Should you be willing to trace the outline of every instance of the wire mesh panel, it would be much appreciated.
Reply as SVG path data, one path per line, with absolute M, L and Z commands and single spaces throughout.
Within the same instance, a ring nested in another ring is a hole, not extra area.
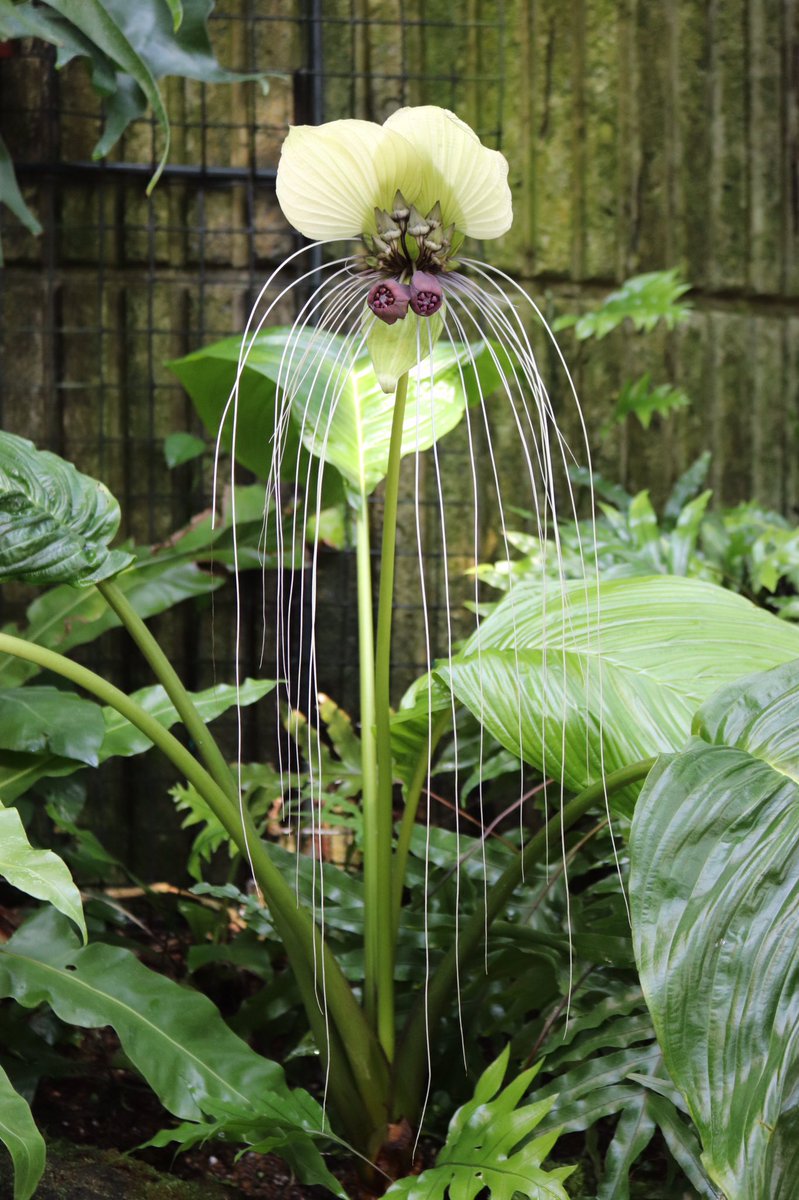
M 355 116 L 380 120 L 400 104 L 430 102 L 456 107 L 495 146 L 501 142 L 502 5 L 471 2 L 466 16 L 444 3 L 374 6 L 355 0 L 287 4 L 273 0 L 221 0 L 210 23 L 218 60 L 236 71 L 265 73 L 266 87 L 250 82 L 215 87 L 173 77 L 163 86 L 173 134 L 168 167 L 150 197 L 145 190 L 160 150 L 160 132 L 153 118 L 136 120 L 105 161 L 90 157 L 103 128 L 103 107 L 81 61 L 56 71 L 53 50 L 39 42 L 16 43 L 0 65 L 2 128 L 25 194 L 45 229 L 37 239 L 1 212 L 6 267 L 0 275 L 1 424 L 74 461 L 80 470 L 105 481 L 122 505 L 124 536 L 157 547 L 211 502 L 211 456 L 168 470 L 162 440 L 174 430 L 201 431 L 191 403 L 166 363 L 219 338 L 239 333 L 268 272 L 299 244 L 278 210 L 274 190 L 278 153 L 289 123 Z M 134 760 L 106 784 L 96 817 L 99 833 L 147 874 L 158 869 L 153 833 L 167 839 L 175 825 L 160 767 Z M 319 686 L 350 707 L 357 698 L 357 638 L 352 554 L 322 549 L 319 566 L 318 627 Z M 189 686 L 198 688 L 233 675 L 233 600 L 223 592 L 197 605 L 183 605 L 154 619 L 153 627 Z M 414 534 L 409 524 L 398 586 L 398 688 L 422 667 Z M 268 645 L 275 614 L 263 608 L 258 571 L 243 577 L 243 672 L 257 673 L 263 642 Z M 77 653 L 128 690 L 149 683 L 148 671 L 120 633 Z M 245 715 L 245 757 L 270 757 L 273 751 L 274 717 L 265 705 Z M 444 601 L 438 581 L 441 545 L 431 532 L 425 550 L 430 572 L 430 604 L 434 617 Z M 32 596 L 24 589 L 5 588 L 2 597 L 6 619 L 19 619 Z M 291 322 L 296 308 L 290 300 L 279 304 L 269 323 Z

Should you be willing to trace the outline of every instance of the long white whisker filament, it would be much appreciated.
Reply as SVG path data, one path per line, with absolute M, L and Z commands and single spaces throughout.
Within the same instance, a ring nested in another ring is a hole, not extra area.
M 485 830 L 483 777 L 485 733 L 484 729 L 485 711 L 480 630 L 479 581 L 478 568 L 480 557 L 479 516 L 479 495 L 474 442 L 469 406 L 468 390 L 460 357 L 447 322 L 446 309 L 442 316 L 444 331 L 453 348 L 461 390 L 464 398 L 464 415 L 466 427 L 473 498 L 473 513 L 474 607 L 479 689 L 478 746 L 478 782 L 477 786 L 479 819 L 481 832 Z M 482 864 L 484 914 L 484 971 L 488 974 L 488 910 L 487 906 L 488 888 L 485 839 L 482 835 L 480 840 Z M 467 352 L 474 379 L 479 375 L 471 344 L 466 342 Z
M 513 631 L 513 648 L 517 698 L 516 712 L 519 753 L 519 792 L 520 798 L 524 793 L 523 727 L 521 674 L 519 661 L 517 611 L 513 575 L 508 572 L 508 601 L 510 606 Z M 476 379 L 490 462 L 495 487 L 503 541 L 507 560 L 511 560 L 502 492 L 482 385 L 477 373 Z M 455 310 L 459 309 L 476 324 L 473 315 L 455 296 L 451 294 L 449 312 L 460 338 L 467 343 L 468 338 L 460 318 Z M 501 364 L 489 342 L 485 342 L 517 421 L 518 417 L 513 403 L 511 390 Z M 530 477 L 533 482 L 532 463 L 530 465 Z M 520 826 L 523 819 L 520 814 Z

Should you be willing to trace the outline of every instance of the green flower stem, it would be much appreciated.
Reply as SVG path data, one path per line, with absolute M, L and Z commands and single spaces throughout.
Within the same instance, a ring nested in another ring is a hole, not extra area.
M 406 800 L 399 831 L 393 877 L 393 899 L 394 909 L 393 924 L 395 945 L 399 929 L 402 909 L 402 899 L 410 845 L 422 791 L 428 776 L 428 767 L 439 742 L 450 722 L 451 714 L 447 711 L 438 715 L 432 725 L 429 741 L 426 739 L 418 760 L 415 770 L 407 791 Z
M 331 1049 L 330 1092 L 334 1103 L 351 1136 L 357 1136 L 360 1144 L 385 1123 L 389 1066 L 347 982 L 307 911 L 299 906 L 295 895 L 272 861 L 246 810 L 241 810 L 186 748 L 162 725 L 121 690 L 93 672 L 58 653 L 16 637 L 0 633 L 0 651 L 61 675 L 119 712 L 155 744 L 201 794 L 238 849 L 250 862 L 257 882 L 268 903 L 299 986 L 315 1037 L 323 1053 L 329 1042 Z M 333 1029 L 329 1040 L 322 1005 L 322 982 Z M 358 1125 L 365 1113 L 368 1126 Z M 349 1090 L 353 1080 L 357 1091 Z
M 395 394 L 388 467 L 385 480 L 384 503 L 375 661 L 375 717 L 378 783 L 377 828 L 377 864 L 375 869 L 378 883 L 375 917 L 377 944 L 376 984 L 378 1037 L 389 1062 L 393 1060 L 395 1036 L 394 1000 L 394 962 L 392 896 L 393 786 L 394 778 L 390 730 L 390 671 L 392 618 L 399 480 L 408 379 L 406 372 L 398 381 Z M 371 898 L 367 891 L 366 899 L 367 909 Z
M 377 1012 L 378 930 L 377 919 L 381 883 L 379 873 L 378 781 L 375 732 L 375 683 L 373 598 L 371 572 L 371 551 L 368 510 L 366 492 L 362 486 L 359 498 L 356 520 L 356 543 L 361 732 L 362 797 L 364 832 L 363 860 L 365 901 L 364 924 L 364 1007 L 371 1026 L 376 1027 Z
M 458 945 L 450 949 L 433 974 L 426 996 L 415 1004 L 401 1036 L 395 1063 L 394 1115 L 402 1114 L 413 1123 L 418 1117 L 423 1094 L 426 1066 L 426 1026 L 432 1035 L 455 988 L 458 967 L 463 967 L 479 948 L 486 929 L 505 908 L 514 891 L 534 866 L 543 860 L 551 843 L 559 841 L 560 836 L 597 803 L 630 785 L 646 778 L 657 759 L 649 757 L 610 774 L 604 780 L 590 786 L 566 804 L 527 844 L 489 891 L 485 905 L 480 905 L 462 926 Z
M 105 580 L 96 584 L 97 589 L 118 617 L 144 656 L 172 702 L 208 771 L 224 792 L 238 804 L 238 788 L 227 762 L 210 730 L 198 713 L 190 696 L 166 655 L 128 599 L 113 580 Z

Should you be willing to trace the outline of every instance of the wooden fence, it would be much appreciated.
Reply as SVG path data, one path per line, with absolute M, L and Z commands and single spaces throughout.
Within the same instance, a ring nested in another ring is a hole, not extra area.
M 639 337 L 623 331 L 587 348 L 563 337 L 591 432 L 595 462 L 606 475 L 662 498 L 678 473 L 706 448 L 712 452 L 711 481 L 718 503 L 751 497 L 792 515 L 799 499 L 797 440 L 799 356 L 798 138 L 799 2 L 791 0 L 327 0 L 305 10 L 286 0 L 226 0 L 212 26 L 219 58 L 228 65 L 270 72 L 268 96 L 250 83 L 221 88 L 170 80 L 165 89 L 173 123 L 172 174 L 146 199 L 146 176 L 121 165 L 151 163 L 156 136 L 151 122 L 138 122 L 105 169 L 89 165 L 102 114 L 80 63 L 55 73 L 49 53 L 34 45 L 0 62 L 0 126 L 46 232 L 37 240 L 2 215 L 5 267 L 0 276 L 0 373 L 3 426 L 57 450 L 106 481 L 123 504 L 126 534 L 150 543 L 166 536 L 208 501 L 208 468 L 192 465 L 168 472 L 160 448 L 167 432 L 193 426 L 190 406 L 164 362 L 242 327 L 250 301 L 268 268 L 293 245 L 268 182 L 286 126 L 320 89 L 326 118 L 353 115 L 381 120 L 400 103 L 434 102 L 454 108 L 509 157 L 515 201 L 514 229 L 490 251 L 494 263 L 522 280 L 548 316 L 591 305 L 629 275 L 678 265 L 694 286 L 692 320 L 675 332 Z M 177 610 L 158 622 L 196 686 L 230 674 L 230 609 L 221 601 L 215 622 Z M 631 422 L 603 441 L 596 435 L 624 380 L 646 372 L 686 388 L 692 407 L 644 433 Z M 324 565 L 325 647 L 336 671 L 323 684 L 354 703 L 354 639 L 349 562 L 331 555 Z M 403 659 L 395 682 L 401 686 L 423 658 L 411 521 L 403 531 L 408 568 L 400 574 L 398 623 Z M 445 629 L 433 471 L 427 470 L 427 542 L 438 647 Z M 449 531 L 453 597 L 469 595 L 458 570 L 474 559 L 470 519 L 460 517 Z M 449 499 L 466 508 L 463 431 L 446 443 Z M 134 843 L 148 827 L 136 804 L 141 776 L 110 825 Z M 507 416 L 491 415 L 498 456 L 512 473 L 518 458 Z M 131 686 L 147 679 L 117 641 L 106 652 L 112 669 Z M 562 377 L 552 373 L 551 392 L 567 437 L 580 444 Z M 491 515 L 482 524 L 485 555 L 500 549 Z M 493 490 L 484 465 L 480 493 Z M 253 619 L 251 646 L 261 640 Z

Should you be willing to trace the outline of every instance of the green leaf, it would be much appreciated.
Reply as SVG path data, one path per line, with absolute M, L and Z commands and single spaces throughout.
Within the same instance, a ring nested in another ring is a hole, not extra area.
M 562 1182 L 574 1171 L 570 1166 L 547 1171 L 541 1166 L 557 1139 L 558 1130 L 529 1140 L 531 1133 L 551 1109 L 555 1097 L 519 1108 L 515 1107 L 539 1068 L 534 1067 L 522 1073 L 499 1092 L 507 1063 L 507 1050 L 486 1071 L 477 1084 L 474 1099 L 458 1110 L 451 1121 L 446 1142 L 437 1157 L 436 1165 L 418 1176 L 400 1180 L 387 1189 L 386 1196 L 415 1200 L 471 1200 L 484 1193 L 491 1200 L 512 1200 L 518 1194 L 531 1200 L 569 1200 Z
M 301 446 L 320 452 L 357 488 L 362 475 L 370 491 L 384 475 L 393 401 L 381 390 L 365 350 L 352 360 L 354 347 L 347 339 L 327 333 L 322 340 L 314 329 L 300 333 L 278 327 L 262 331 L 253 341 L 241 373 L 236 424 L 236 459 L 262 479 L 267 479 L 271 465 L 275 422 L 275 392 L 281 369 L 286 372 L 286 347 L 291 336 L 295 364 L 313 361 L 313 369 L 294 367 L 292 420 L 283 439 L 282 469 L 289 479 L 307 479 L 309 466 Z M 477 390 L 475 379 L 479 376 L 485 391 L 493 386 L 496 372 L 484 343 L 445 345 L 438 344 L 433 355 L 436 366 L 435 411 L 431 411 L 428 382 L 423 378 L 421 389 L 419 449 L 430 447 L 433 439 L 449 431 L 462 416 L 464 395 L 471 401 Z M 186 388 L 205 427 L 216 437 L 227 400 L 234 386 L 242 341 L 231 337 L 168 364 Z M 403 442 L 404 454 L 416 450 L 416 385 L 411 381 Z M 222 445 L 231 450 L 234 417 L 229 413 L 222 430 Z M 332 397 L 341 393 L 325 444 Z
M 81 948 L 64 919 L 47 908 L 28 921 L 0 951 L 0 994 L 15 998 L 28 1009 L 47 1002 L 60 1019 L 83 1028 L 113 1027 L 125 1053 L 174 1116 L 194 1122 L 227 1108 L 242 1114 L 267 1115 L 311 1136 L 327 1129 L 322 1109 L 305 1091 L 288 1089 L 281 1067 L 255 1053 L 231 1031 L 207 997 L 181 986 L 142 965 L 128 950 L 99 944 Z
M 34 235 L 40 235 L 42 231 L 41 225 L 26 203 L 19 188 L 13 164 L 3 139 L 0 136 L 0 204 L 5 204 L 23 225 Z M 2 252 L 0 248 L 0 267 L 3 264 Z
M 667 383 L 652 387 L 651 377 L 648 373 L 638 379 L 625 383 L 617 399 L 616 404 L 607 424 L 604 428 L 604 432 L 614 425 L 622 423 L 629 415 L 635 415 L 642 427 L 648 430 L 654 415 L 667 416 L 675 410 L 690 406 L 691 400 L 686 392 Z
M 107 0 L 103 3 L 98 0 L 48 0 L 48 4 L 68 20 L 116 63 L 120 66 L 123 72 L 132 77 L 145 95 L 163 132 L 164 143 L 161 157 L 147 188 L 148 194 L 157 182 L 169 155 L 171 137 L 168 116 L 155 78 L 149 66 L 136 51 L 120 26 L 113 12 L 113 0 Z M 144 10 L 147 6 L 138 3 L 134 6 L 127 5 L 127 9 Z
M 557 330 L 574 327 L 577 338 L 583 340 L 592 337 L 601 339 L 629 319 L 637 332 L 650 332 L 662 319 L 669 330 L 689 318 L 691 305 L 677 302 L 691 286 L 680 278 L 677 268 L 671 270 L 648 273 L 630 278 L 617 290 L 609 294 L 597 310 L 581 315 L 570 315 L 559 318 L 552 327 Z
M 218 684 L 198 693 L 190 694 L 193 703 L 203 721 L 208 723 L 238 703 L 243 707 L 253 704 L 274 689 L 275 681 L 245 679 L 237 690 L 235 685 Z M 104 708 L 105 734 L 100 751 L 100 762 L 114 756 L 132 756 L 147 750 L 153 744 L 141 731 L 126 720 L 114 708 Z M 132 693 L 132 699 L 166 728 L 170 728 L 180 720 L 178 713 L 161 685 L 154 685 Z
M 51 687 L 18 687 L 0 690 L 0 749 L 29 753 L 46 752 L 93 766 L 98 765 L 98 757 L 105 730 L 101 708 L 93 702 L 81 699 L 74 693 Z
M 5 803 L 10 803 L 25 792 L 40 778 L 69 775 L 81 767 L 79 762 L 51 753 L 6 753 L 0 755 L 0 799 Z M 97 759 L 98 765 L 115 756 L 129 757 L 146 751 L 153 745 L 146 736 L 111 707 L 104 707 L 100 710 L 103 729 Z M 216 685 L 191 697 L 202 718 L 208 723 L 237 703 L 236 687 L 232 685 Z M 131 697 L 166 728 L 170 728 L 181 719 L 160 684 L 134 692 Z M 244 706 L 254 703 L 274 688 L 273 681 L 244 680 L 241 685 L 238 701 Z M 21 695 L 29 690 L 16 689 Z
M 713 695 L 697 716 L 694 742 L 653 771 L 639 799 L 632 826 L 630 890 L 634 944 L 643 987 L 670 1076 L 684 1096 L 703 1142 L 705 1168 L 728 1200 L 791 1196 L 795 1187 L 796 1147 L 795 1115 L 799 1096 L 799 949 L 796 932 L 799 915 L 799 741 L 799 664 L 794 662 L 737 682 Z
M 176 33 L 179 30 L 184 16 L 182 0 L 166 0 L 172 15 L 173 23 L 173 28 Z
M 86 584 L 110 577 L 132 562 L 132 556 L 121 551 L 112 551 L 107 548 L 118 528 L 120 516 L 117 502 L 103 484 L 79 473 L 73 465 L 51 453 L 37 450 L 29 440 L 0 431 L 0 581 L 17 580 L 32 583 L 59 583 Z
M 164 455 L 168 467 L 172 468 L 197 458 L 206 452 L 207 446 L 205 441 L 193 434 L 186 432 L 176 432 L 167 436 L 164 441 Z
M 65 584 L 50 589 L 34 600 L 27 610 L 28 625 L 21 630 L 12 625 L 5 630 L 45 647 L 63 652 L 92 641 L 108 630 L 120 625 L 119 619 L 95 587 L 78 588 Z M 147 556 L 117 578 L 116 583 L 141 618 L 153 616 L 186 599 L 205 595 L 222 585 L 223 580 L 199 568 L 192 562 L 181 561 L 182 552 L 153 554 L 148 548 Z M 0 684 L 7 686 L 23 682 L 39 673 L 40 667 L 9 655 L 0 655 Z M 186 557 L 192 552 L 187 548 Z
M 648 1096 L 643 1092 L 634 1102 L 625 1106 L 606 1155 L 603 1179 L 597 1194 L 597 1200 L 629 1200 L 630 1195 L 629 1178 L 630 1169 L 650 1143 L 657 1126 L 648 1109 Z
M 579 791 L 591 781 L 632 762 L 683 746 L 695 711 L 720 686 L 748 674 L 799 657 L 799 632 L 741 597 L 701 580 L 664 576 L 613 580 L 597 585 L 567 583 L 558 594 L 528 580 L 517 584 L 492 612 L 450 665 L 439 665 L 437 674 L 507 750 L 519 754 L 526 760 L 544 772 L 563 779 L 568 790 Z M 629 812 L 631 797 L 624 795 L 619 807 Z
M 14 1183 L 13 1200 L 31 1200 L 36 1190 L 44 1168 L 46 1151 L 44 1140 L 35 1124 L 28 1103 L 16 1092 L 4 1070 L 0 1066 L 0 1138 L 12 1157 L 14 1169 Z
M 0 874 L 13 886 L 31 896 L 48 902 L 76 924 L 86 941 L 87 934 L 80 895 L 64 862 L 52 851 L 34 849 L 29 842 L 19 813 L 15 808 L 0 809 Z
M 244 74 L 221 67 L 214 54 L 208 31 L 208 19 L 214 6 L 214 0 L 140 0 L 133 4 L 128 0 L 102 0 L 103 5 L 129 44 L 146 64 L 154 77 L 179 76 L 207 83 L 230 83 L 264 79 L 262 72 Z

